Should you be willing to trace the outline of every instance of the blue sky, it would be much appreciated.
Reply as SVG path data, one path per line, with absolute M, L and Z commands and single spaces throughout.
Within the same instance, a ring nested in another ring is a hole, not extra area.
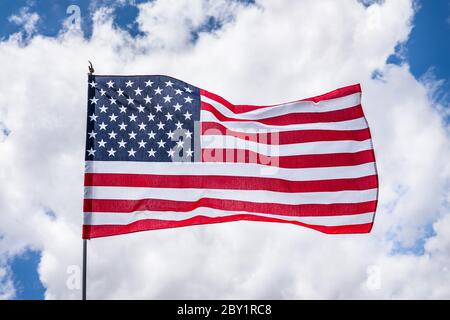
M 419 9 L 414 20 L 414 27 L 407 43 L 397 48 L 397 54 L 390 57 L 388 61 L 399 65 L 403 61 L 407 62 L 410 66 L 412 74 L 419 79 L 431 71 L 433 76 L 443 81 L 443 85 L 436 94 L 435 98 L 450 102 L 450 58 L 450 1 L 444 0 L 423 1 L 417 1 Z M 11 15 L 18 14 L 22 7 L 29 7 L 30 12 L 35 12 L 39 14 L 40 18 L 37 28 L 39 34 L 52 37 L 57 35 L 67 15 L 66 8 L 72 4 L 78 5 L 81 10 L 83 32 L 86 37 L 90 37 L 92 25 L 90 18 L 90 13 L 92 9 L 101 5 L 108 6 L 115 2 L 107 0 L 89 1 L 57 1 L 46 0 L 38 1 L 22 0 L 14 1 L 0 0 L 0 39 L 7 39 L 9 35 L 18 32 L 20 28 L 8 19 Z M 37 274 L 37 269 L 40 258 L 40 252 L 28 249 L 23 255 L 14 258 L 10 265 L 16 290 L 16 299 L 41 299 L 44 295 L 44 290 Z M 126 4 L 115 8 L 115 24 L 128 31 L 133 35 L 138 35 L 140 31 L 135 20 L 138 11 L 135 6 Z M 210 20 L 206 29 L 219 27 L 214 20 Z M 136 0 L 135 4 L 143 1 Z M 422 247 L 416 250 L 421 251 Z
M 31 250 L 26 250 L 22 255 L 14 257 L 10 265 L 13 272 L 13 282 L 16 289 L 16 299 L 43 299 L 44 295 L 44 288 L 38 277 L 37 269 L 41 256 L 39 251 Z
M 56 36 L 68 15 L 65 10 L 71 5 L 78 5 L 80 9 L 82 21 L 81 25 L 86 37 L 89 37 L 92 31 L 92 22 L 90 18 L 90 14 L 93 8 L 100 6 L 111 6 L 115 1 L 108 0 L 92 1 L 85 0 L 79 1 L 68 1 L 66 0 L 60 1 L 43 0 L 41 1 L 20 0 L 15 2 L 2 0 L 0 3 L 0 21 L 2 22 L 0 32 L 0 38 L 8 37 L 11 33 L 19 31 L 19 27 L 13 23 L 8 23 L 8 17 L 19 12 L 20 8 L 27 6 L 32 9 L 29 11 L 37 12 L 42 19 L 38 24 L 38 33 L 47 36 Z M 117 25 L 134 35 L 138 33 L 138 29 L 135 20 L 138 10 L 134 5 L 122 5 L 117 8 L 116 21 Z M 144 1 L 137 0 L 133 2 L 137 4 Z
M 446 0 L 434 0 L 432 1 L 419 1 L 420 9 L 416 15 L 414 22 L 414 28 L 410 38 L 406 45 L 406 50 L 407 61 L 411 68 L 413 75 L 418 78 L 420 77 L 431 68 L 437 78 L 445 81 L 445 84 L 440 93 L 441 98 L 445 93 L 450 91 L 450 40 L 450 1 Z

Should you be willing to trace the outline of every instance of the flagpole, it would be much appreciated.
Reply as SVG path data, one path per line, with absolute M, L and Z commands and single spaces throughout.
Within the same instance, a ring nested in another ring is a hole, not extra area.
M 83 239 L 83 247 L 82 276 L 82 300 L 86 300 L 86 296 L 87 278 L 87 239 Z M 88 59 L 89 64 L 88 68 L 89 72 L 88 75 L 89 77 L 95 72 L 92 63 Z
M 87 266 L 87 239 L 83 239 L 83 261 L 82 280 L 82 300 L 86 300 L 86 294 Z

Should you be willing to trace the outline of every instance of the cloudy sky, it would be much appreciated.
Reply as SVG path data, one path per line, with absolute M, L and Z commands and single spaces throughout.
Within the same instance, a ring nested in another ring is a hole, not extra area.
M 236 103 L 274 104 L 320 94 L 358 81 L 363 87 L 363 104 L 372 132 L 380 179 L 380 200 L 375 225 L 371 234 L 331 236 L 291 225 L 241 222 L 146 232 L 89 241 L 88 297 L 106 299 L 210 298 L 345 299 L 450 298 L 450 108 L 450 3 L 446 0 L 424 1 L 402 0 L 304 0 L 300 1 L 280 0 L 234 1 L 229 0 L 81 1 L 0 1 L 0 259 L 0 299 L 80 299 L 81 236 L 87 77 L 87 59 L 93 61 L 97 72 L 103 74 L 167 74 L 219 94 Z

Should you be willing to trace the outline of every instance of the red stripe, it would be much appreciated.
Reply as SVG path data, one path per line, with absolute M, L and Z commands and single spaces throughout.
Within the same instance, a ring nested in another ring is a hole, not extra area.
M 211 224 L 227 222 L 242 221 L 251 221 L 286 223 L 306 227 L 312 229 L 328 234 L 346 234 L 369 233 L 372 227 L 372 223 L 355 225 L 333 226 L 329 226 L 311 225 L 296 221 L 290 221 L 269 217 L 257 216 L 249 214 L 234 215 L 221 217 L 213 217 L 197 216 L 184 220 L 178 221 L 174 221 L 151 219 L 140 220 L 127 225 L 83 225 L 83 239 L 87 239 L 117 235 L 130 233 L 149 230 L 154 230 L 199 225 Z
M 348 166 L 352 166 L 367 163 L 374 162 L 374 155 L 372 150 L 367 150 L 354 153 L 317 154 L 313 155 L 300 155 L 275 157 L 267 156 L 248 150 L 240 149 L 221 149 L 217 148 L 211 149 L 206 148 L 202 150 L 202 162 L 212 162 L 245 163 L 253 163 L 277 167 L 284 168 L 306 168 L 325 167 Z
M 318 102 L 323 100 L 327 100 L 334 99 L 350 95 L 356 93 L 361 92 L 361 88 L 360 84 L 354 84 L 356 85 L 352 85 L 340 88 L 324 94 L 304 99 L 298 101 L 313 101 L 317 103 Z
M 361 105 L 356 106 L 344 109 L 325 112 L 314 112 L 292 113 L 261 119 L 250 120 L 246 119 L 233 118 L 225 116 L 211 105 L 202 101 L 201 104 L 201 110 L 205 110 L 213 113 L 218 120 L 224 122 L 232 121 L 237 122 L 256 122 L 268 125 L 279 125 L 302 124 L 309 123 L 332 122 L 346 121 L 360 118 L 364 116 Z
M 218 95 L 215 94 L 202 89 L 200 89 L 200 94 L 218 102 L 225 106 L 229 109 L 234 113 L 242 113 L 258 109 L 275 106 L 281 104 L 261 106 L 257 105 L 235 105 L 226 100 Z M 302 101 L 307 101 L 320 102 L 318 101 L 333 99 L 342 97 L 356 93 L 361 92 L 361 88 L 359 84 L 349 86 L 345 87 L 334 90 L 325 94 L 305 99 L 288 102 L 286 103 L 290 103 Z
M 247 106 L 247 108 L 240 108 L 240 106 L 236 105 L 233 104 L 218 95 L 215 94 L 202 89 L 200 89 L 200 94 L 218 102 L 223 105 L 229 109 L 234 113 L 241 113 L 257 109 L 262 108 L 262 106 Z
M 223 176 L 193 176 L 171 175 L 122 174 L 99 173 L 85 173 L 85 186 L 106 186 L 129 187 L 168 188 L 221 189 L 248 190 L 262 190 L 291 193 L 296 192 L 327 192 L 351 190 L 366 190 L 378 187 L 377 175 L 355 178 L 308 181 L 292 181 L 275 178 L 251 177 Z
M 309 142 L 328 141 L 363 141 L 371 138 L 369 128 L 358 130 L 347 130 L 343 131 L 337 130 L 298 130 L 278 132 L 256 133 L 248 133 L 233 131 L 218 123 L 212 122 L 202 122 L 201 127 L 201 135 L 226 135 L 231 136 L 245 140 L 254 141 L 259 143 L 279 145 Z
M 138 211 L 160 211 L 189 212 L 201 207 L 236 212 L 241 211 L 266 214 L 273 214 L 287 216 L 330 216 L 349 215 L 374 212 L 376 207 L 377 200 L 357 203 L 312 204 L 302 204 L 296 205 L 272 203 L 260 203 L 225 199 L 207 198 L 202 198 L 196 201 L 180 201 L 156 199 L 123 200 L 109 199 L 85 199 L 83 208 L 84 212 L 104 212 L 127 213 Z

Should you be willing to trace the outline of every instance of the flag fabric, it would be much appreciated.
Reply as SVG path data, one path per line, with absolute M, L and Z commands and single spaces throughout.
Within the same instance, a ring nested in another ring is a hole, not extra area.
M 236 105 L 215 94 L 168 76 L 122 76 L 90 75 L 88 80 L 87 127 L 85 158 L 85 177 L 83 238 L 88 239 L 149 230 L 244 220 L 285 223 L 306 227 L 330 234 L 355 233 L 369 233 L 373 225 L 378 197 L 378 179 L 370 131 L 361 106 L 361 88 L 359 84 L 346 87 L 311 98 L 270 106 Z

